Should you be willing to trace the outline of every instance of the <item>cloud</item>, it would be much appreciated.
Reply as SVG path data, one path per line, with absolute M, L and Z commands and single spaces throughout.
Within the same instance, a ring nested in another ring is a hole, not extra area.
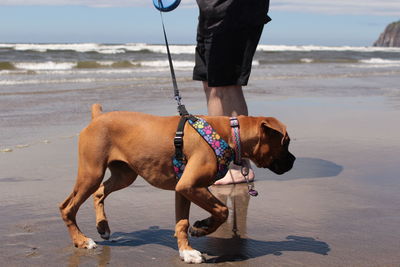
M 278 11 L 306 12 L 328 14 L 335 14 L 339 15 L 344 14 L 363 15 L 396 16 L 400 17 L 400 7 L 399 0 L 271 0 L 271 10 Z M 7 6 L 28 5 L 32 6 L 37 5 L 50 5 L 55 6 L 70 5 L 74 5 L 94 7 L 132 7 L 139 6 L 143 7 L 152 5 L 152 0 L 0 0 L 0 6 Z M 181 7 L 196 7 L 196 0 L 182 0 Z

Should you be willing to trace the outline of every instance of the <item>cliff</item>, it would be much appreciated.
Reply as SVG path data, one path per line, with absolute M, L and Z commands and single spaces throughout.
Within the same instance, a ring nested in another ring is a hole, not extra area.
M 389 47 L 400 47 L 400 21 L 389 24 L 386 28 L 385 31 L 381 34 L 377 41 L 372 45 L 374 46 Z

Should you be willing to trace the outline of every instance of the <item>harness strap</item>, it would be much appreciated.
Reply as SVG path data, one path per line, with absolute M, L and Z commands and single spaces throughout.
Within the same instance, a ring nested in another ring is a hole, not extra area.
M 172 160 L 175 173 L 178 180 L 180 179 L 185 169 L 187 161 L 183 153 L 183 134 L 182 134 L 186 120 L 190 124 L 210 147 L 214 152 L 216 157 L 217 171 L 215 179 L 216 180 L 223 178 L 226 174 L 229 168 L 229 163 L 233 160 L 234 156 L 234 152 L 233 150 L 226 141 L 222 139 L 220 135 L 213 129 L 211 125 L 207 123 L 204 119 L 195 117 L 191 115 L 181 118 L 179 125 L 176 135 L 175 140 L 176 145 L 175 156 Z
M 239 126 L 239 122 L 237 118 L 231 118 L 230 121 L 232 129 L 232 133 L 234 142 L 234 149 L 229 147 L 228 143 L 221 138 L 204 119 L 198 118 L 192 115 L 187 115 L 185 116 L 181 116 L 174 140 L 175 150 L 175 156 L 172 160 L 173 165 L 178 181 L 183 173 L 187 162 L 183 153 L 183 139 L 185 122 L 189 120 L 189 124 L 195 129 L 210 146 L 213 149 L 217 159 L 218 171 L 216 176 L 216 180 L 223 178 L 226 174 L 228 170 L 230 162 L 234 159 L 234 163 L 241 166 L 241 171 L 247 183 L 249 196 L 257 196 L 258 192 L 254 189 L 254 185 L 250 184 L 248 177 L 248 167 L 245 161 L 242 160 L 241 155 L 241 151 Z
M 184 115 L 186 116 L 181 116 L 180 119 L 174 139 L 175 153 L 175 158 L 180 161 L 186 162 L 185 155 L 184 157 L 183 150 L 183 141 L 184 131 L 184 127 L 187 121 L 188 120 L 197 121 L 197 118 L 191 115 Z
M 235 150 L 234 164 L 241 166 L 242 166 L 241 150 L 240 137 L 240 131 L 239 122 L 237 118 L 238 117 L 231 117 L 230 119 L 230 123 L 232 131 L 232 136 L 234 143 L 234 152 Z

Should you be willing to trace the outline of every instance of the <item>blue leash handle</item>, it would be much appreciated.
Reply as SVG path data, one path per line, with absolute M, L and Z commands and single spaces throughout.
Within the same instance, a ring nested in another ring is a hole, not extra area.
M 155 7 L 157 9 L 162 12 L 168 12 L 173 10 L 178 7 L 181 1 L 182 0 L 153 0 L 153 4 Z

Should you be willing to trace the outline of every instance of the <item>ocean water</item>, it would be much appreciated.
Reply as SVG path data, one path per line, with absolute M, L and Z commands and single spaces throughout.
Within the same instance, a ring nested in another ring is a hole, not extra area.
M 141 76 L 160 76 L 155 73 L 163 73 L 168 71 L 168 62 L 165 54 L 166 50 L 164 45 L 130 44 L 113 45 L 89 43 L 85 44 L 0 44 L 0 84 L 4 90 L 10 93 L 21 85 L 54 84 L 71 84 L 80 85 L 94 82 L 99 83 L 114 81 L 129 80 L 136 77 L 139 81 Z M 253 63 L 255 69 L 281 68 L 285 70 L 289 66 L 299 70 L 292 75 L 301 75 L 303 69 L 306 64 L 313 65 L 320 69 L 320 64 L 325 64 L 324 67 L 335 66 L 338 74 L 344 69 L 353 69 L 353 73 L 360 72 L 364 69 L 383 69 L 390 70 L 400 68 L 400 48 L 352 47 L 295 46 L 281 46 L 259 45 Z M 195 45 L 171 45 L 175 69 L 183 71 L 190 71 L 194 65 L 194 57 Z
M 76 133 L 88 122 L 90 105 L 96 102 L 102 103 L 106 110 L 134 110 L 168 115 L 175 114 L 175 104 L 172 98 L 172 88 L 165 46 L 134 43 L 130 44 L 106 44 L 85 43 L 81 44 L 0 44 L 0 135 L 0 148 L 39 142 L 58 135 L 62 132 L 67 136 Z M 400 97 L 400 48 L 351 47 L 297 46 L 283 46 L 259 45 L 254 58 L 252 73 L 249 84 L 245 89 L 246 97 L 257 97 L 354 96 L 383 95 L 397 108 Z M 200 83 L 191 80 L 194 57 L 195 45 L 172 45 L 171 50 L 179 86 L 185 101 L 188 101 L 197 112 L 204 112 L 204 98 Z

